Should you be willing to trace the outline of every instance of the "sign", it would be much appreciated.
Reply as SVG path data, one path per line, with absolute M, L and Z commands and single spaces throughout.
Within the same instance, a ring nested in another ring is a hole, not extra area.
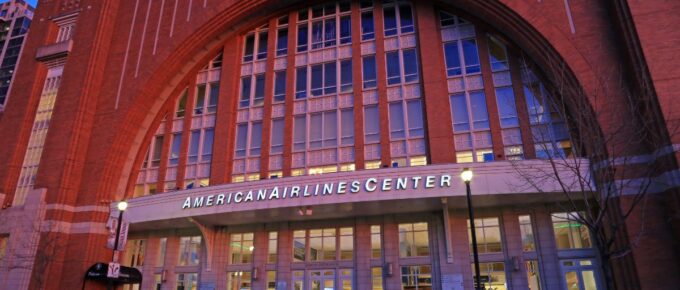
M 112 278 L 118 278 L 120 274 L 120 265 L 119 263 L 111 262 L 108 265 L 107 277 Z
M 464 290 L 463 285 L 463 278 L 462 274 L 445 274 L 442 278 L 442 289 L 445 290 Z
M 446 188 L 451 187 L 452 176 L 447 174 L 440 175 L 414 176 L 390 178 L 392 177 L 377 178 L 373 177 L 362 180 L 353 180 L 334 182 L 289 186 L 275 186 L 268 188 L 253 189 L 246 191 L 240 191 L 228 193 L 210 194 L 191 197 L 191 196 L 186 197 L 182 205 L 182 209 L 187 209 L 227 205 L 231 204 L 235 205 L 249 202 L 268 201 L 288 199 L 318 197 L 349 194 L 357 194 L 363 191 L 367 193 L 376 192 L 387 192 L 409 190 L 425 190 L 437 188 Z
M 105 263 L 95 263 L 88 269 L 85 275 L 85 279 L 88 280 L 98 281 L 107 283 L 112 282 L 116 284 L 140 284 L 142 281 L 142 275 L 140 271 L 136 268 L 123 266 L 119 266 L 119 274 L 117 278 L 108 277 L 109 268 L 109 264 Z
M 106 248 L 114 250 L 124 250 L 127 240 L 128 233 L 129 229 L 129 222 L 126 222 L 124 217 L 123 219 L 123 223 L 121 226 L 118 243 L 117 249 L 114 249 L 115 245 L 116 234 L 118 223 L 118 211 L 112 211 L 107 224 L 108 233 Z

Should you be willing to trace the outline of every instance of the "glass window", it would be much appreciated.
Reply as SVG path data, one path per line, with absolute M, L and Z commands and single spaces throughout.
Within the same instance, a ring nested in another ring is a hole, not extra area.
M 271 154 L 278 154 L 283 152 L 283 144 L 284 140 L 283 136 L 284 132 L 284 118 L 272 119 L 272 126 L 271 135 L 272 133 L 271 142 Z
M 372 286 L 371 290 L 383 290 L 383 280 L 382 267 L 372 267 L 371 270 Z
M 308 47 L 308 26 L 307 24 L 303 24 L 298 26 L 297 52 L 303 52 L 307 51 Z
M 198 160 L 199 149 L 200 139 L 200 130 L 192 130 L 190 135 L 190 139 L 188 155 L 188 163 L 191 164 L 196 163 Z
M 399 56 L 399 51 L 386 52 L 387 77 L 387 85 L 397 84 L 401 82 L 400 67 L 401 66 Z
M 253 252 L 254 250 L 253 240 L 254 236 L 253 233 L 236 233 L 230 235 L 230 243 L 229 247 L 231 255 L 229 263 L 232 264 L 243 264 L 252 263 Z
M 469 93 L 470 99 L 470 107 L 472 115 L 473 129 L 478 130 L 489 129 L 488 113 L 486 103 L 485 95 L 483 91 L 478 91 Z
M 539 272 L 539 268 L 538 261 L 534 260 L 528 260 L 526 261 L 525 262 L 525 267 L 527 275 L 529 290 L 538 290 L 542 289 L 540 285 L 541 285 Z
M 254 34 L 251 34 L 247 36 L 246 37 L 244 48 L 243 62 L 249 62 L 253 60 L 253 56 L 255 43 L 255 38 Z
M 340 18 L 340 44 L 346 44 L 351 43 L 351 17 L 349 16 L 344 16 Z
M 252 155 L 250 156 L 255 155 L 255 156 L 260 154 L 261 143 L 262 139 L 262 122 L 253 122 L 251 126 L 250 146 L 250 150 L 249 154 Z
M 363 89 L 374 88 L 377 86 L 376 75 L 376 64 L 375 55 L 371 55 L 369 56 L 365 56 L 362 58 L 363 76 Z
M 482 283 L 483 289 L 508 290 L 506 281 L 505 264 L 502 262 L 493 262 L 491 263 L 480 263 L 480 282 Z M 474 264 L 471 264 L 472 271 L 473 275 L 473 283 L 476 283 L 476 279 L 474 279 L 475 272 L 474 268 Z
M 408 125 L 409 131 L 409 137 L 413 138 L 414 137 L 424 137 L 423 117 L 423 113 L 422 104 L 420 100 L 415 100 L 407 102 Z
M 450 97 L 451 110 L 453 117 L 453 124 L 454 132 L 462 132 L 470 130 L 469 118 L 468 113 L 467 103 L 464 94 L 455 94 Z
M 267 58 L 267 49 L 268 33 L 265 31 L 259 33 L 258 45 L 256 46 L 258 47 L 257 58 L 258 60 Z
M 344 60 L 340 62 L 341 80 L 340 79 L 341 87 L 341 92 L 351 92 L 353 83 L 352 82 L 352 60 L 350 59 L 348 60 Z
M 361 24 L 362 36 L 362 40 L 371 40 L 375 38 L 375 30 L 374 25 L 373 12 L 371 11 L 364 11 L 361 15 Z
M 403 50 L 404 74 L 404 82 L 408 83 L 413 82 L 418 80 L 418 66 L 416 53 L 414 49 Z
M 295 116 L 294 123 L 293 151 L 304 151 L 306 148 L 306 116 Z
M 381 226 L 379 225 L 372 225 L 370 229 L 371 231 L 371 258 L 377 258 L 375 259 L 381 258 L 382 254 L 381 249 L 382 249 L 381 244 L 382 246 L 381 237 Z
M 174 133 L 172 137 L 172 142 L 169 161 L 169 165 L 177 165 L 178 163 L 180 151 L 182 135 L 181 133 Z
M 405 257 L 428 256 L 430 255 L 428 232 L 428 223 L 408 223 L 406 224 L 399 224 L 399 235 L 400 257 Z
M 314 96 L 319 96 L 323 94 L 323 66 L 324 65 L 320 64 L 319 65 L 315 65 L 311 66 L 311 95 Z
M 306 259 L 306 230 L 296 230 L 293 234 L 294 238 L 293 243 L 293 262 L 304 262 Z
M 390 135 L 392 140 L 401 139 L 406 138 L 404 120 L 404 115 L 401 101 L 396 103 L 389 103 L 389 115 L 390 131 Z
M 464 58 L 465 64 L 465 70 L 467 74 L 479 73 L 481 71 L 479 63 L 479 58 L 477 45 L 475 39 L 466 39 L 462 41 L 463 45 Z
M 378 106 L 376 105 L 371 106 L 366 106 L 364 110 L 364 127 L 365 141 L 368 145 L 368 143 L 376 143 L 380 141 L 380 126 Z
M 407 33 L 414 32 L 414 24 L 411 6 L 408 4 L 403 4 L 399 5 L 400 22 L 401 28 L 401 33 Z
M 455 16 L 444 12 L 440 12 L 439 14 L 440 18 L 440 25 L 443 27 L 454 25 L 455 25 Z
M 194 112 L 195 115 L 199 115 L 203 114 L 204 109 L 204 105 L 206 93 L 206 85 L 204 84 L 200 84 L 198 85 L 197 86 L 197 91 L 195 103 Z
M 498 107 L 501 126 L 503 128 L 511 127 L 515 127 L 519 126 L 519 122 L 517 112 L 514 94 L 512 88 L 513 87 L 504 87 L 500 88 L 496 88 L 495 91 L 497 99 L 497 105 Z
M 331 94 L 336 92 L 337 90 L 337 77 L 336 64 L 335 62 L 332 62 L 324 64 L 324 86 L 323 93 L 326 94 Z
M 588 228 L 584 225 L 575 220 L 580 215 L 577 213 L 552 213 L 552 220 L 556 243 L 559 250 L 570 249 L 588 248 L 592 247 Z
M 391 6 L 392 7 L 384 7 L 383 10 L 384 30 L 385 36 L 389 36 L 396 35 L 398 31 L 397 30 L 397 24 L 395 7 Z
M 269 232 L 268 249 L 267 263 L 276 263 L 277 259 L 278 248 L 278 232 L 272 231 L 273 232 Z
M 250 290 L 252 286 L 252 275 L 250 271 L 236 271 L 232 272 L 227 272 L 227 290 Z
M 311 261 L 336 260 L 336 229 L 332 228 L 327 229 L 315 229 L 309 230 L 310 258 Z
M 462 73 L 459 53 L 458 48 L 458 42 L 449 42 L 444 44 L 444 49 L 445 59 L 447 71 L 447 76 L 454 76 L 461 75 Z
M 176 283 L 177 287 L 175 288 L 178 290 L 197 290 L 198 288 L 198 274 L 196 273 L 179 273 L 178 275 L 177 273 Z
M 523 251 L 527 252 L 528 251 L 535 251 L 535 242 L 534 238 L 532 225 L 531 221 L 531 217 L 528 215 L 519 215 L 519 222 L 520 230 L 522 241 Z
M 219 96 L 219 90 L 220 86 L 219 83 L 210 83 L 210 90 L 208 102 L 207 107 L 207 113 L 215 113 L 217 108 L 217 104 Z
M 567 289 L 598 290 L 598 282 L 596 278 L 596 269 L 593 264 L 593 260 L 585 259 L 580 260 L 562 260 L 561 263 L 562 269 Z
M 496 37 L 490 36 L 488 37 L 489 53 L 492 71 L 500 71 L 508 69 L 508 59 L 505 47 Z
M 241 77 L 241 90 L 240 105 L 239 105 L 241 108 L 250 106 L 251 86 L 251 76 Z
M 200 252 L 201 236 L 187 236 L 183 237 L 180 237 L 179 255 L 179 259 L 178 266 L 193 266 L 198 265 Z
M 352 260 L 353 258 L 354 235 L 353 228 L 349 227 L 339 228 L 340 235 L 339 238 L 340 248 L 339 246 L 340 254 L 340 260 Z
M 283 71 L 279 71 L 275 72 L 275 81 L 274 98 L 273 102 L 281 102 L 285 101 L 286 87 L 286 70 L 281 70 Z
M 277 48 L 276 55 L 279 56 L 286 55 L 287 53 L 288 41 L 288 29 L 286 28 L 282 28 L 278 30 L 277 39 Z
M 266 284 L 267 282 L 266 289 L 269 290 L 276 290 L 276 271 L 267 271 L 267 279 Z
M 475 226 L 478 250 L 479 253 L 485 253 L 502 252 L 502 248 L 500 227 L 498 218 L 482 218 L 478 219 L 475 219 Z M 470 247 L 470 251 L 472 254 L 472 242 L 470 228 L 470 222 L 468 219 L 468 235 L 470 238 L 469 243 Z
M 336 45 L 336 20 L 334 19 L 327 19 L 324 21 L 325 41 L 325 47 L 327 47 Z
M 245 124 L 240 124 L 237 126 L 236 135 L 236 146 L 235 157 L 245 157 L 246 155 L 247 137 L 248 123 L 243 123 Z
M 301 67 L 296 69 L 296 99 L 301 99 L 306 98 L 307 94 L 307 68 L 305 67 Z
M 417 290 L 428 290 L 432 289 L 432 277 L 431 266 L 427 265 L 425 266 L 407 266 L 401 267 L 402 289 Z
M 160 163 L 161 156 L 162 152 L 164 135 L 157 135 L 155 138 L 153 147 L 152 160 L 152 167 L 157 167 L 161 164 Z
M 180 117 L 184 117 L 186 108 L 187 96 L 187 92 L 186 89 L 180 98 L 179 97 L 177 108 L 175 117 L 180 118 Z
M 252 106 L 258 106 L 263 105 L 264 101 L 265 81 L 265 76 L 264 74 L 260 74 L 255 76 L 255 88 L 253 102 Z
M 124 253 L 125 257 L 126 265 L 132 267 L 138 267 L 140 268 L 144 266 L 145 249 L 146 245 L 146 240 L 142 239 L 130 239 L 126 244 Z M 0 237 L 0 262 L 2 262 L 2 241 Z
M 212 128 L 207 128 L 209 129 L 205 129 L 203 139 L 203 146 L 201 156 L 201 161 L 211 161 L 213 143 L 214 135 L 214 129 Z
M 341 110 L 341 145 L 350 145 L 354 144 L 354 113 L 352 109 Z

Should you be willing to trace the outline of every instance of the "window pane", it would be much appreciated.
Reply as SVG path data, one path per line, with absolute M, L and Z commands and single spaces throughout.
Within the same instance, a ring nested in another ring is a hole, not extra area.
M 422 106 L 421 101 L 411 101 L 407 103 L 408 112 L 408 116 L 409 136 L 412 137 L 424 137 L 423 121 Z
M 173 133 L 172 144 L 170 154 L 169 166 L 170 165 L 177 165 L 178 163 L 180 151 L 181 139 L 182 134 L 180 133 L 175 133 L 174 135 Z
M 508 69 L 507 60 L 507 56 L 504 45 L 498 41 L 495 37 L 488 37 L 489 51 L 491 66 L 492 71 L 497 71 L 504 70 Z
M 466 66 L 466 73 L 470 74 L 475 73 L 479 73 L 480 71 L 478 52 L 476 41 L 473 39 L 467 39 L 463 41 L 464 58 Z
M 199 130 L 193 130 L 195 131 L 191 131 L 190 140 L 190 142 L 188 154 L 188 162 L 190 163 L 194 163 L 197 161 L 197 157 L 199 152 L 200 132 Z
M 337 144 L 337 124 L 336 111 L 329 112 L 324 112 L 323 117 L 324 126 L 323 127 L 323 147 L 336 146 Z
M 349 60 L 345 60 L 341 61 L 341 91 L 343 92 L 347 92 L 352 91 L 352 63 L 351 59 Z
M 282 153 L 283 149 L 283 138 L 284 124 L 284 120 L 282 119 L 275 119 L 273 120 L 272 121 L 272 132 L 271 149 L 271 153 L 274 154 L 278 153 Z
M 214 135 L 214 129 L 210 128 L 205 130 L 204 134 L 202 154 L 201 160 L 204 161 L 210 161 L 211 159 Z
M 288 38 L 288 28 L 278 29 L 277 44 L 277 56 L 285 55 L 287 54 Z
M 318 114 L 314 114 L 310 116 L 310 128 L 309 132 L 310 134 L 310 149 L 316 149 L 321 148 L 322 132 L 322 116 L 319 112 Z
M 384 30 L 385 36 L 389 36 L 396 35 L 397 33 L 397 27 L 396 16 L 395 7 L 386 7 L 383 9 L 384 19 Z
M 239 124 L 237 127 L 236 149 L 236 153 L 235 156 L 238 157 L 245 157 L 246 153 L 247 135 L 248 124 Z
M 399 54 L 396 50 L 395 52 L 389 52 L 386 54 L 387 76 L 387 84 L 389 85 L 393 84 L 397 84 L 401 82 L 400 77 L 400 65 Z
M 323 44 L 323 21 L 317 21 L 312 24 L 312 49 L 314 49 L 321 48 Z
M 243 58 L 243 62 L 248 62 L 253 60 L 254 45 L 255 37 L 254 35 L 248 35 L 246 38 L 244 52 Z
M 336 92 L 337 76 L 336 67 L 336 63 L 334 62 L 330 62 L 332 63 L 328 63 L 324 64 L 324 94 L 331 94 Z
M 472 114 L 473 124 L 473 128 L 476 130 L 485 129 L 489 129 L 488 114 L 486 105 L 485 94 L 481 91 L 476 92 L 470 92 L 470 105 Z
M 265 76 L 264 74 L 260 74 L 255 77 L 256 82 L 255 87 L 255 92 L 253 101 L 253 105 L 256 106 L 262 105 L 264 102 L 264 96 L 265 80 Z
M 311 67 L 311 95 L 314 96 L 318 96 L 322 95 L 323 91 L 322 87 L 323 73 L 323 65 L 319 64 L 320 65 L 315 65 Z
M 299 99 L 306 98 L 307 94 L 306 95 L 307 85 L 307 68 L 305 67 L 301 67 L 296 69 L 296 99 Z
M 509 127 L 514 127 L 519 126 L 519 124 L 515 102 L 514 94 L 512 88 L 513 87 L 506 87 L 502 88 L 498 88 L 495 90 L 497 98 L 497 102 L 499 113 L 500 120 L 502 128 Z
M 391 137 L 393 139 L 405 138 L 404 125 L 404 118 L 402 106 L 401 102 L 397 103 L 389 103 L 389 121 L 390 125 Z
M 336 21 L 333 17 L 332 19 L 326 19 L 324 23 L 325 39 L 325 46 L 327 47 L 336 45 Z
M 342 138 L 341 143 L 343 145 L 350 145 L 354 143 L 354 118 L 353 111 L 354 110 L 350 109 L 341 111 L 341 134 Z
M 241 90 L 240 107 L 246 107 L 250 105 L 250 98 L 251 82 L 251 78 L 252 77 L 248 76 L 242 78 L 241 86 Z
M 216 108 L 219 95 L 219 87 L 220 89 L 219 83 L 211 83 L 210 86 L 210 93 L 208 103 L 207 113 L 214 113 L 216 112 Z
M 371 11 L 365 11 L 367 12 L 362 12 L 361 17 L 362 41 L 363 40 L 369 40 L 374 39 L 375 35 L 374 26 L 373 12 Z
M 364 113 L 364 122 L 365 142 L 369 143 L 378 142 L 380 139 L 380 132 L 379 115 L 378 106 L 366 106 Z
M 262 138 L 262 123 L 260 122 L 253 122 L 252 125 L 250 143 L 250 154 L 253 155 L 258 155 L 260 154 L 260 150 Z
M 457 42 L 444 43 L 445 61 L 446 61 L 447 73 L 448 76 L 454 76 L 462 74 L 460 66 L 460 59 Z
M 305 24 L 298 26 L 297 50 L 297 52 L 302 52 L 307 51 L 308 47 L 308 26 Z M 300 13 L 299 16 L 301 16 Z
M 468 131 L 470 130 L 468 112 L 467 107 L 467 103 L 465 99 L 465 94 L 457 94 L 451 96 L 451 111 L 453 116 L 454 130 L 455 132 Z
M 267 57 L 267 49 L 268 33 L 265 31 L 259 33 L 258 46 L 258 50 L 257 59 L 263 59 Z
M 415 49 L 403 50 L 404 68 L 404 81 L 409 82 L 418 81 L 418 67 L 416 54 Z
M 340 20 L 340 44 L 344 44 L 351 43 L 351 17 L 349 16 L 342 16 Z
M 414 25 L 411 6 L 407 4 L 405 5 L 400 5 L 399 7 L 400 19 L 401 31 L 402 33 L 406 33 L 413 32 L 414 30 Z
M 376 64 L 375 55 L 370 55 L 372 56 L 367 56 L 362 58 L 363 66 L 363 89 L 370 88 L 376 88 Z
M 205 84 L 201 84 L 197 86 L 197 94 L 196 96 L 194 114 L 199 115 L 203 113 L 203 109 L 205 100 L 206 90 L 206 86 Z
M 305 148 L 306 136 L 306 120 L 305 116 L 297 116 L 295 117 L 294 128 L 294 149 L 295 151 L 304 150 Z
M 285 101 L 286 87 L 286 71 L 284 70 L 282 71 L 277 71 L 275 74 L 275 85 L 274 98 L 274 102 L 280 102 Z

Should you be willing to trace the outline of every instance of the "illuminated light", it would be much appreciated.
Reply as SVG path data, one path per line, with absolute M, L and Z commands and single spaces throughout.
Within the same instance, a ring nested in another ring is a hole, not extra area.
M 461 174 L 461 179 L 465 182 L 470 182 L 473 176 L 473 172 L 468 168 L 464 168 Z
M 128 205 L 129 204 L 125 201 L 122 201 L 117 204 L 117 207 L 120 212 L 121 211 L 125 211 L 127 209 Z

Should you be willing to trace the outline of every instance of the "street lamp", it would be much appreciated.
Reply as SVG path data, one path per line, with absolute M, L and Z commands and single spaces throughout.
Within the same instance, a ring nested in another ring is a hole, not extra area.
M 117 208 L 119 211 L 119 215 L 117 225 L 115 240 L 114 247 L 114 261 L 115 259 L 115 255 L 116 251 L 119 251 L 118 247 L 120 231 L 121 229 L 123 214 L 126 209 L 127 209 L 128 205 L 129 204 L 125 201 L 121 201 L 117 204 Z
M 480 267 L 479 262 L 477 242 L 475 226 L 474 219 L 474 210 L 472 204 L 470 182 L 472 179 L 473 175 L 472 171 L 468 168 L 464 168 L 461 174 L 461 178 L 464 182 L 466 186 L 468 214 L 469 214 L 470 227 L 472 242 L 473 252 L 475 271 L 475 289 L 479 290 L 483 289 L 480 282 Z

